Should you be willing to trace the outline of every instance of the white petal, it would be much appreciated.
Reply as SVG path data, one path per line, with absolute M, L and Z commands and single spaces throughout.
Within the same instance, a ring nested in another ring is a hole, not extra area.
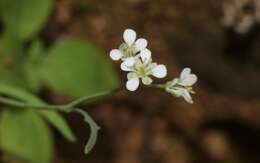
M 181 96 L 186 100 L 184 101 L 188 101 L 186 102 L 193 104 L 193 101 L 191 96 L 187 90 L 184 90 Z
M 181 73 L 180 78 L 180 80 L 184 80 L 183 79 L 187 77 L 185 76 L 187 76 L 191 73 L 191 69 L 189 68 L 184 68 Z
M 180 83 L 178 84 L 185 86 L 192 86 L 193 84 L 197 82 L 197 76 L 195 74 L 191 74 L 191 69 L 189 68 L 184 68 L 182 72 L 181 71 L 180 79 Z
M 152 69 L 152 75 L 158 78 L 164 78 L 167 74 L 167 70 L 165 65 L 157 65 L 156 67 Z
M 110 51 L 110 55 L 111 59 L 116 61 L 122 58 L 123 55 L 120 50 L 116 49 L 114 49 Z
M 135 42 L 136 38 L 136 32 L 134 30 L 130 29 L 126 29 L 124 32 L 123 37 L 125 42 L 129 45 L 131 45 Z
M 147 47 L 148 43 L 146 39 L 141 38 L 139 39 L 135 42 L 135 52 L 137 52 L 143 50 Z
M 133 78 L 129 80 L 128 80 L 126 84 L 126 88 L 130 91 L 134 91 L 137 90 L 137 89 L 139 85 L 139 78 Z
M 196 83 L 198 78 L 197 77 L 195 74 L 191 74 L 188 76 L 185 77 L 187 78 L 182 79 L 179 84 L 185 86 L 191 86 Z
M 132 67 L 133 66 L 135 62 L 135 58 L 133 57 L 128 57 L 130 58 L 126 58 L 124 61 L 124 64 L 129 67 Z
M 132 71 L 132 67 L 127 66 L 125 63 L 126 62 L 122 62 L 120 66 L 120 68 L 124 71 Z
M 149 49 L 145 49 L 141 51 L 140 54 L 142 61 L 145 62 L 149 60 L 150 60 L 151 56 L 151 51 Z
M 176 97 L 183 97 L 184 98 L 186 102 L 190 103 L 194 103 L 193 102 L 192 98 L 188 91 L 184 88 L 179 88 L 175 90 L 172 90 L 172 92 Z M 169 90 L 170 91 L 171 93 L 171 90 Z

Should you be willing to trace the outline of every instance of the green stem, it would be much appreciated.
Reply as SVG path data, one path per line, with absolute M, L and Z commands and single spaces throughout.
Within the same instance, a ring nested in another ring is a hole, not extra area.
M 117 92 L 121 90 L 119 87 L 118 89 L 117 89 L 110 91 L 98 93 L 90 96 L 85 96 L 75 100 L 70 103 L 64 106 L 66 106 L 70 108 L 75 107 L 82 103 L 90 101 L 96 98 L 103 97 L 109 95 L 110 95 Z
M 0 102 L 7 105 L 15 107 L 24 108 L 36 108 L 34 109 L 38 108 L 44 110 L 51 110 L 62 111 L 66 111 L 65 105 L 45 105 L 41 104 L 39 105 L 35 104 L 31 104 L 15 100 L 5 97 L 1 97 L 0 95 Z
M 10 106 L 22 108 L 32 108 L 44 110 L 50 110 L 66 112 L 71 112 L 74 108 L 75 107 L 84 102 L 88 102 L 94 99 L 110 95 L 120 90 L 121 89 L 115 89 L 117 90 L 108 91 L 100 93 L 95 94 L 90 96 L 85 96 L 80 98 L 73 101 L 68 104 L 62 105 L 55 105 L 45 104 L 47 105 L 41 104 L 33 104 L 27 103 L 20 101 L 12 99 L 11 99 L 7 97 L 0 96 L 0 103 L 2 103 Z
M 76 112 L 80 114 L 84 117 L 84 121 L 88 123 L 90 127 L 91 132 L 90 133 L 90 137 L 86 145 L 85 150 L 85 154 L 89 153 L 94 146 L 96 142 L 98 134 L 98 132 L 100 128 L 90 116 L 83 110 L 76 107 L 84 102 L 88 102 L 96 98 L 98 98 L 110 95 L 117 92 L 121 90 L 121 88 L 113 90 L 95 94 L 90 96 L 85 96 L 75 100 L 67 104 L 63 105 L 59 105 L 39 104 L 33 104 L 27 103 L 6 97 L 0 96 L 0 103 L 2 103 L 10 106 L 22 108 L 32 108 L 44 110 L 60 111 L 65 112 Z
M 163 89 L 165 88 L 165 84 L 151 84 L 150 87 L 156 88 Z

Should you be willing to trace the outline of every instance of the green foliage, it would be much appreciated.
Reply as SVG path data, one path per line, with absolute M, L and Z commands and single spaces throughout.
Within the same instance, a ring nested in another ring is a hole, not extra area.
M 43 64 L 42 71 L 43 77 L 48 85 L 58 92 L 76 97 L 85 96 L 104 91 L 113 89 L 118 86 L 118 81 L 116 76 L 112 68 L 108 63 L 102 56 L 98 50 L 88 43 L 79 40 L 73 39 L 66 39 L 60 41 L 54 45 L 48 53 L 48 55 Z
M 22 56 L 22 42 L 15 33 L 12 32 L 8 29 L 6 29 L 2 36 L 0 40 L 0 44 L 1 56 L 0 61 L 4 61 L 9 60 L 9 62 L 13 62 L 18 61 Z M 13 63 L 11 63 L 10 67 L 11 65 L 12 67 Z
M 66 122 L 61 115 L 55 112 L 47 111 L 40 111 L 41 115 L 51 124 L 61 133 L 62 133 L 65 138 L 70 141 L 73 142 L 76 140 L 75 136 L 71 130 L 68 126 Z
M 44 24 L 47 20 L 53 5 L 53 0 L 1 0 L 0 3 L 0 14 L 1 18 L 4 23 L 6 28 L 14 33 L 21 39 L 27 39 L 35 35 L 42 28 Z
M 43 111 L 39 110 L 38 112 L 51 124 L 59 131 L 63 134 L 64 137 L 71 141 L 75 141 L 75 137 L 74 135 L 68 126 L 65 120 L 57 113 L 53 111 Z M 21 89 L 17 88 L 16 88 L 13 86 L 9 86 L 5 84 L 1 84 L 0 82 L 0 92 L 5 94 L 6 95 L 15 99 L 21 100 L 25 102 L 28 102 L 32 104 L 44 104 L 44 102 L 43 102 L 32 94 L 29 93 Z
M 45 25 L 53 7 L 54 0 L 0 0 L 0 21 L 4 26 L 3 33 L 0 33 L 0 94 L 19 101 L 37 105 L 46 104 L 32 93 L 38 93 L 44 84 L 55 91 L 62 94 L 74 97 L 86 96 L 113 89 L 118 86 L 118 79 L 111 67 L 102 56 L 98 50 L 87 42 L 82 41 L 75 39 L 63 39 L 58 42 L 50 49 L 45 51 L 40 40 L 34 39 L 38 33 Z M 9 106 L 5 106 L 1 104 L 0 113 L 0 149 L 10 155 L 29 163 L 50 163 L 52 157 L 53 149 L 52 138 L 46 122 L 50 123 L 54 127 L 66 138 L 70 141 L 75 141 L 75 137 L 64 118 L 56 112 L 52 111 L 44 111 L 33 108 L 13 108 Z M 87 153 L 95 144 L 98 128 L 94 121 L 84 113 L 85 121 L 91 124 L 91 136 L 86 149 Z
M 1 83 L 5 83 L 10 85 L 14 85 L 19 87 L 23 87 L 23 88 L 27 87 L 27 84 L 24 77 L 22 73 L 22 69 L 18 66 L 16 65 L 21 64 L 17 62 L 22 60 L 21 59 L 23 54 L 22 45 L 22 41 L 18 39 L 16 35 L 7 29 L 4 33 L 0 39 L 0 55 L 0 79 Z
M 5 151 L 9 154 L 16 156 L 17 158 L 29 163 L 50 163 L 52 156 L 53 150 L 52 152 L 53 146 L 52 141 L 49 130 L 42 119 L 34 112 L 29 110 L 6 109 L 1 113 L 0 120 L 0 134 L 1 132 L 0 141 L 0 145 L 1 149 Z
M 38 92 L 40 89 L 42 85 L 42 83 L 40 71 L 42 61 L 44 53 L 43 46 L 41 42 L 42 41 L 36 40 L 31 45 L 29 50 L 28 55 L 26 59 L 23 64 L 24 76 L 25 74 L 26 81 L 30 90 L 34 92 Z
M 24 79 L 23 73 L 22 75 L 20 69 L 14 68 L 6 68 L 0 67 L 0 79 L 1 83 L 3 83 L 16 86 L 19 87 L 26 88 L 27 86 L 27 84 L 25 80 Z

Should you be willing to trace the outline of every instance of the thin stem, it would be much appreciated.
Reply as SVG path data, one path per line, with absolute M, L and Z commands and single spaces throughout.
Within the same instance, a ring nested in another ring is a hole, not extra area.
M 30 104 L 23 102 L 15 100 L 9 98 L 3 97 L 0 96 L 0 102 L 4 104 L 16 107 L 23 108 L 36 108 L 34 109 L 38 108 L 44 110 L 50 110 L 63 111 L 67 111 L 64 109 L 66 109 L 65 105 L 49 105 L 39 104 L 41 105 L 35 104 Z
M 70 112 L 78 105 L 84 102 L 87 102 L 92 100 L 96 98 L 107 96 L 117 92 L 121 90 L 122 89 L 115 89 L 115 90 L 99 93 L 89 96 L 85 96 L 80 98 L 73 101 L 68 104 L 63 105 L 59 105 L 41 104 L 33 104 L 27 103 L 20 101 L 12 99 L 6 97 L 0 96 L 0 103 L 2 103 L 10 106 L 22 108 L 32 108 L 44 110 L 52 110 L 66 112 Z
M 76 112 L 80 114 L 84 117 L 84 121 L 89 124 L 91 130 L 89 139 L 85 147 L 85 152 L 86 154 L 90 152 L 94 146 L 96 142 L 98 134 L 98 132 L 100 128 L 92 118 L 83 110 L 76 107 L 84 102 L 88 102 L 96 98 L 102 97 L 113 94 L 123 89 L 119 88 L 114 90 L 95 94 L 90 96 L 85 96 L 80 98 L 73 101 L 68 104 L 63 105 L 59 105 L 39 104 L 33 104 L 27 103 L 6 97 L 0 96 L 0 103 L 1 103 L 15 107 L 24 108 L 38 108 L 44 110 L 62 111 L 65 112 Z
M 84 102 L 90 101 L 90 100 L 101 97 L 105 96 L 110 95 L 117 92 L 121 90 L 122 89 L 115 89 L 115 90 L 104 92 L 99 93 L 89 96 L 85 96 L 75 100 L 68 104 L 66 106 L 70 108 L 74 107 Z
M 165 88 L 165 84 L 151 84 L 150 87 L 164 89 Z

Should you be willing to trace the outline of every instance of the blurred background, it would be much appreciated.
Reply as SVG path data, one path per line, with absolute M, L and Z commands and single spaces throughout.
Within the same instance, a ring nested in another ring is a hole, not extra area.
M 84 107 L 102 128 L 96 145 L 93 151 L 85 156 L 83 152 L 85 143 L 89 135 L 89 128 L 83 123 L 80 116 L 72 114 L 64 115 L 77 138 L 76 143 L 71 143 L 64 139 L 54 128 L 50 128 L 54 135 L 53 163 L 83 163 L 87 162 L 98 163 L 194 163 L 260 163 L 260 157 L 260 18 L 260 0 L 162 0 L 158 1 L 146 0 L 109 0 L 105 1 L 91 0 L 58 0 L 53 2 L 53 6 L 49 11 L 48 17 L 39 31 L 33 38 L 40 39 L 45 49 L 51 47 L 56 41 L 65 37 L 74 37 L 88 42 L 99 50 L 108 64 L 112 65 L 122 84 L 126 82 L 126 74 L 119 69 L 119 64 L 109 60 L 109 51 L 119 45 L 122 41 L 122 33 L 127 28 L 135 29 L 139 37 L 143 37 L 149 40 L 149 49 L 152 49 L 154 61 L 167 65 L 168 71 L 168 77 L 165 81 L 177 77 L 184 67 L 190 67 L 199 78 L 198 82 L 195 86 L 194 105 L 187 104 L 183 99 L 178 99 L 160 90 L 148 89 L 131 93 L 126 91 L 122 91 L 110 97 Z M 51 82 L 37 91 L 37 95 L 46 102 L 58 104 L 67 103 L 73 97 L 64 93 Z M 6 156 L 3 151 L 1 158 L 3 163 L 16 163 L 18 160 Z M 34 14 L 33 10 L 40 9 L 32 4 L 27 15 Z M 1 28 L 2 36 L 6 29 L 4 18 L 1 22 Z M 12 61 L 6 59 L 1 64 L 12 66 Z M 94 68 L 88 67 L 97 77 L 100 73 Z M 23 46 L 28 47 L 32 39 L 28 39 Z M 100 80 L 105 83 L 109 80 L 109 76 Z M 69 71 L 74 65 L 68 65 L 68 69 L 63 71 Z M 76 53 L 71 52 L 71 61 Z M 19 26 L 14 25 L 14 29 L 18 30 Z M 35 19 L 26 19 L 29 23 Z M 75 90 L 72 88 L 64 90 Z M 77 81 L 73 82 L 77 85 Z

